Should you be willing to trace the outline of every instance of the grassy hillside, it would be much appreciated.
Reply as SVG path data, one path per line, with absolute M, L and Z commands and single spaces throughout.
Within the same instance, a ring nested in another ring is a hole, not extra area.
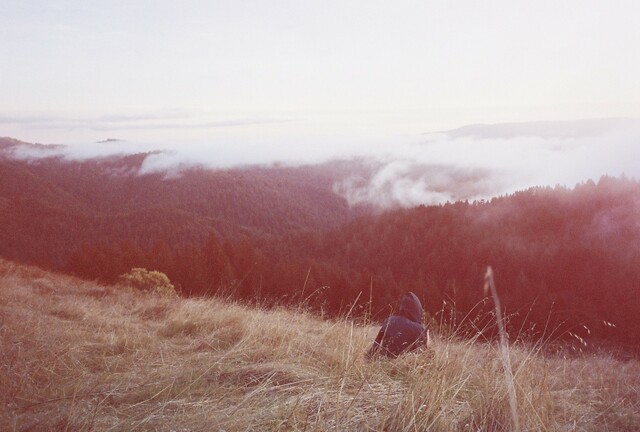
M 500 356 L 495 346 L 436 335 L 431 349 L 394 360 L 365 361 L 364 356 L 377 327 L 355 324 L 348 319 L 325 321 L 301 311 L 253 309 L 221 299 L 165 299 L 119 287 L 105 287 L 0 260 L 0 383 L 0 430 L 352 430 L 510 430 L 511 420 Z M 640 426 L 640 362 L 623 362 L 606 355 L 571 357 L 544 355 L 541 350 L 516 345 L 511 351 L 521 430 L 638 430 Z

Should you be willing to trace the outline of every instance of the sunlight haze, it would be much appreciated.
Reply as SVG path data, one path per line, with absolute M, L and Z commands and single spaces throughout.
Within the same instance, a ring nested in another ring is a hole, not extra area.
M 570 183 L 602 175 L 640 175 L 628 162 L 637 156 L 640 110 L 640 31 L 635 18 L 640 15 L 638 2 L 546 1 L 524 4 L 505 1 L 482 2 L 300 2 L 290 1 L 268 2 L 132 2 L 29 1 L 4 3 L 0 16 L 0 134 L 31 142 L 72 145 L 74 155 L 82 157 L 159 149 L 171 151 L 151 164 L 151 170 L 176 163 L 221 166 L 276 162 L 311 163 L 337 157 L 366 156 L 511 171 L 507 187 L 497 188 L 496 193 L 536 184 Z M 480 124 L 493 129 L 521 123 L 516 133 L 481 138 L 448 133 L 443 136 L 434 133 Z M 545 134 L 548 127 L 572 130 L 570 137 Z M 615 127 L 593 134 L 593 125 L 613 120 Z M 96 148 L 96 142 L 113 137 L 124 141 Z
M 214 129 L 244 128 L 260 135 L 265 122 L 284 121 L 273 127 L 281 134 L 345 133 L 350 135 L 419 133 L 471 123 L 626 116 L 639 116 L 640 35 L 635 18 L 640 15 L 637 2 L 537 2 L 526 5 L 506 1 L 482 2 L 249 2 L 133 2 L 27 1 L 4 3 L 0 17 L 0 90 L 3 95 L 2 127 L 9 134 L 40 141 L 82 141 L 112 135 L 152 139 L 165 137 L 167 130 L 179 129 L 181 137 L 216 138 L 226 135 Z

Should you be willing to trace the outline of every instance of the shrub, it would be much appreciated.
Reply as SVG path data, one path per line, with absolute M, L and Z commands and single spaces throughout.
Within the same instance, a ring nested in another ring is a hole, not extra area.
M 178 295 L 176 288 L 165 274 L 159 271 L 152 271 L 142 268 L 133 268 L 127 273 L 119 276 L 119 281 L 123 284 L 130 286 L 138 290 L 155 294 L 165 297 L 177 297 Z

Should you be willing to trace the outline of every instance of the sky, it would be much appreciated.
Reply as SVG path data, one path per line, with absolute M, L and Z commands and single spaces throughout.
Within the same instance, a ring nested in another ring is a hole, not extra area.
M 557 172 L 579 163 L 587 166 L 602 149 L 571 159 L 572 151 L 596 146 L 589 139 L 607 138 L 615 160 L 589 171 L 580 166 L 576 174 L 627 173 L 626 165 L 640 134 L 635 119 L 640 118 L 640 25 L 640 2 L 623 0 L 611 2 L 583 0 L 522 2 L 506 1 L 268 1 L 0 1 L 0 134 L 31 142 L 67 144 L 88 155 L 99 140 L 119 138 L 132 147 L 171 149 L 180 161 L 206 160 L 221 166 L 282 160 L 303 162 L 366 153 L 429 163 L 499 168 L 522 165 L 522 147 L 543 165 L 552 159 Z M 491 137 L 450 133 L 464 126 L 480 124 L 499 129 L 501 124 L 516 125 L 516 133 Z M 569 136 L 544 135 L 551 123 L 572 128 Z M 601 119 L 625 119 L 605 132 L 592 129 Z M 547 149 L 568 148 L 560 157 Z M 483 152 L 470 161 L 479 141 Z M 553 182 L 558 176 L 533 181 Z

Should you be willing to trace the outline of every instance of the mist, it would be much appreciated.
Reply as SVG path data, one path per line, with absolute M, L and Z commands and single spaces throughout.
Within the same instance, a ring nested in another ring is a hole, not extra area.
M 589 179 L 596 180 L 604 175 L 640 178 L 640 121 L 636 119 L 595 119 L 561 122 L 508 123 L 489 125 L 470 125 L 448 131 L 424 134 L 424 140 L 397 146 L 376 155 L 380 165 L 368 178 L 353 176 L 336 184 L 335 190 L 347 198 L 351 204 L 371 202 L 384 206 L 414 206 L 420 204 L 435 204 L 449 201 L 486 199 L 535 186 L 572 186 Z
M 77 145 L 39 146 L 17 145 L 4 150 L 12 158 L 24 160 L 58 157 L 68 160 L 82 160 L 137 153 L 148 153 L 137 175 L 165 172 L 167 179 L 179 176 L 182 171 L 191 167 L 220 168 L 277 164 L 295 166 L 325 163 L 334 160 L 359 160 L 361 168 L 336 179 L 334 191 L 343 196 L 353 205 L 367 203 L 383 207 L 407 207 L 423 204 L 435 204 L 449 201 L 486 199 L 534 186 L 571 186 L 589 179 L 596 180 L 604 175 L 640 178 L 640 119 L 592 119 L 588 120 L 486 124 L 469 125 L 450 130 L 420 134 L 368 136 L 364 134 L 323 135 L 304 133 L 265 134 L 252 137 L 244 133 L 231 133 L 208 140 L 129 141 L 112 139 L 100 142 Z

